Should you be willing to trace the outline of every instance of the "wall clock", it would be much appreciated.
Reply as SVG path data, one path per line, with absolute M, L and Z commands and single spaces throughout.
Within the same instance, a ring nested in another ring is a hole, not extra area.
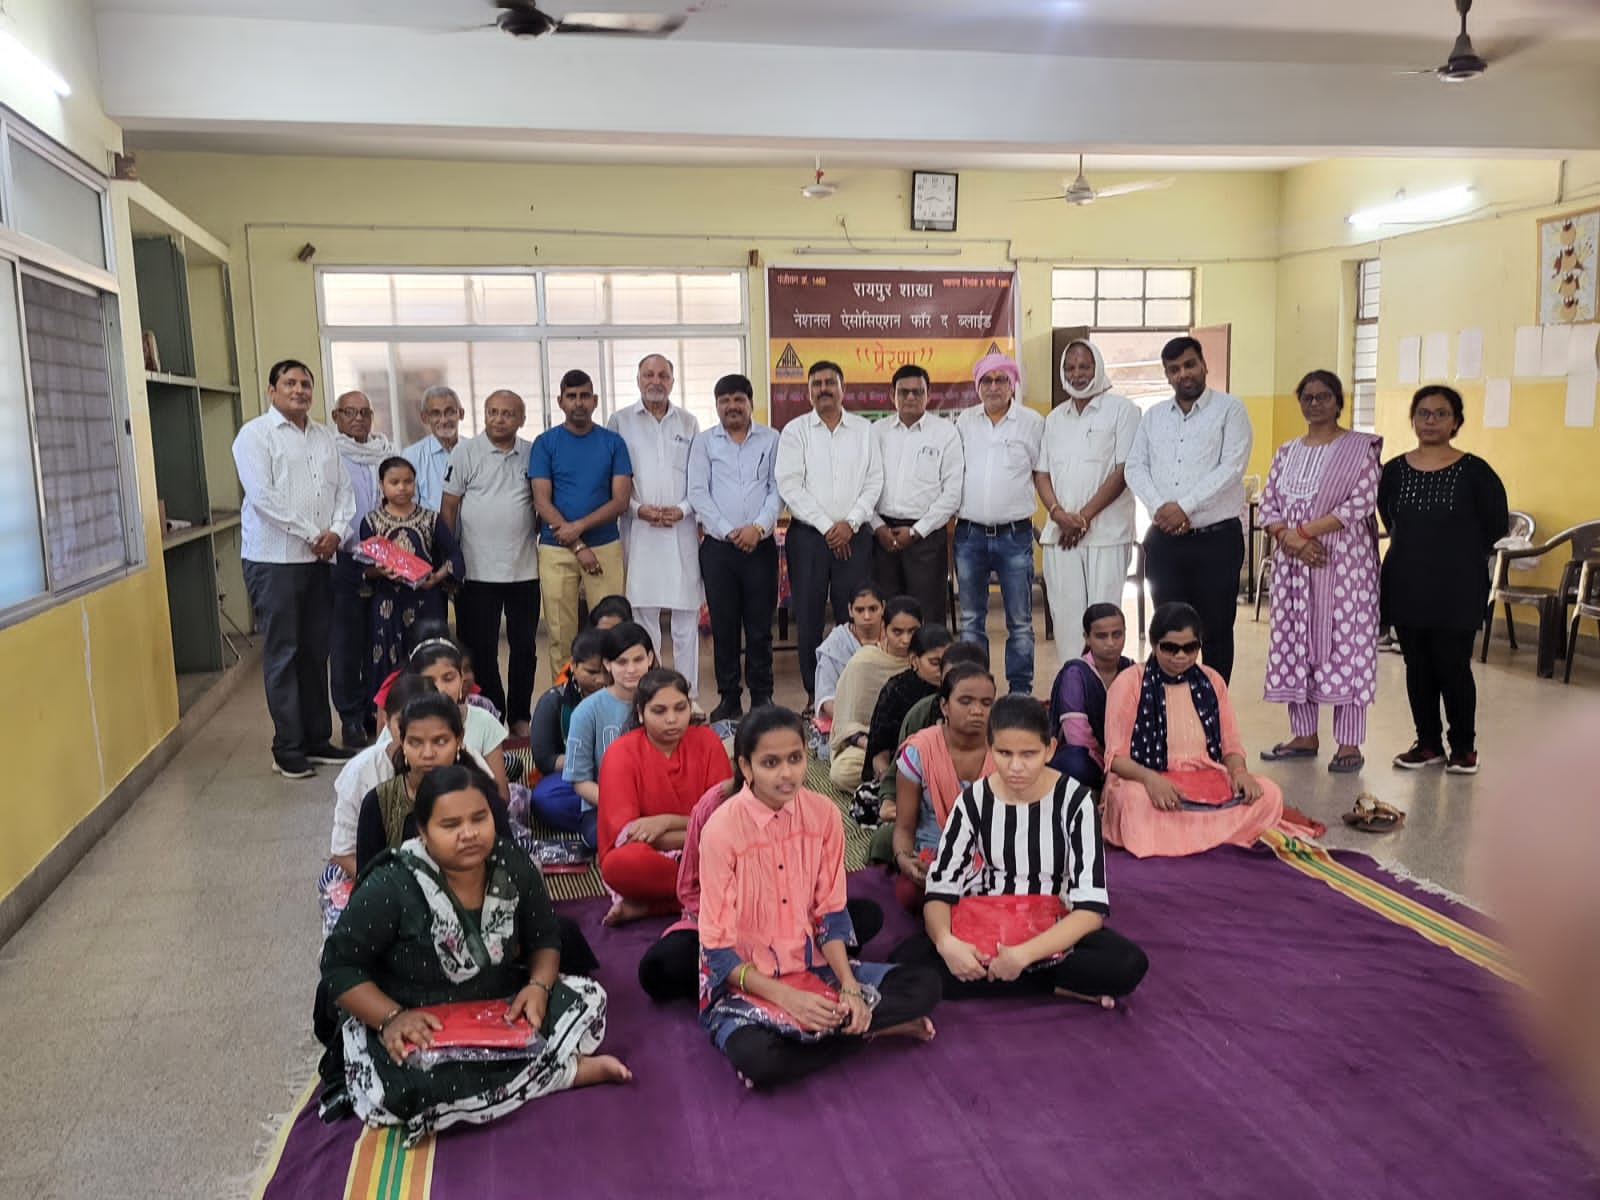
M 957 224 L 958 175 L 952 172 L 914 171 L 911 192 L 911 228 L 916 231 L 954 232 Z

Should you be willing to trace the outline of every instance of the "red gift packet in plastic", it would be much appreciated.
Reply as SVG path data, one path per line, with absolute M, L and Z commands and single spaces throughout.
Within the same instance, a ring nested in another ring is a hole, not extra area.
M 778 976 L 776 981 L 823 997 L 831 1002 L 836 1002 L 839 998 L 836 990 L 810 971 L 799 971 Z M 793 1024 L 793 1017 L 779 1005 L 767 999 L 745 994 L 749 1001 L 785 1023 Z
M 540 1039 L 540 1032 L 522 1016 L 509 1025 L 505 1020 L 507 1001 L 499 1000 L 451 1002 L 427 1006 L 416 1010 L 432 1015 L 441 1021 L 442 1027 L 432 1033 L 432 1045 L 434 1049 L 461 1047 L 504 1049 L 523 1049 Z
M 1016 946 L 1053 927 L 1067 912 L 1056 895 L 977 895 L 963 897 L 951 912 L 951 930 L 956 937 L 972 946 L 980 957 L 986 960 L 994 957 L 999 945 Z
M 403 581 L 415 587 L 434 570 L 430 564 L 405 550 L 390 540 L 375 536 L 362 541 L 357 547 L 354 557 L 359 561 L 387 568 L 397 573 Z

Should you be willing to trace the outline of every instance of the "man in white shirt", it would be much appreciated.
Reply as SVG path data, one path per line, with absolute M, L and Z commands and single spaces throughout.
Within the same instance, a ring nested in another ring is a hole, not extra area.
M 1126 482 L 1153 516 L 1145 538 L 1145 570 L 1156 606 L 1177 600 L 1194 606 L 1203 623 L 1204 662 L 1227 680 L 1231 677 L 1239 579 L 1245 552 L 1242 518 L 1246 506 L 1242 477 L 1251 452 L 1253 436 L 1247 412 L 1237 397 L 1209 389 L 1202 347 L 1192 336 L 1171 339 L 1160 354 L 1174 396 L 1145 413 L 1126 464 Z
M 779 437 L 772 428 L 753 422 L 753 386 L 748 378 L 738 374 L 721 377 L 713 388 L 720 423 L 698 435 L 690 451 L 689 497 L 703 534 L 698 553 L 711 625 L 714 667 L 720 700 L 711 721 L 737 720 L 742 714 L 740 641 L 743 635 L 743 682 L 749 685 L 753 709 L 771 701 L 773 690 L 773 624 L 778 600 L 778 553 L 774 534 L 781 503 L 776 486 L 775 469 Z
M 1035 640 L 1032 613 L 1034 527 L 1031 518 L 1037 506 L 1033 481 L 1041 449 L 1044 418 L 1019 400 L 1020 369 L 1008 355 L 990 354 L 978 362 L 973 371 L 981 405 L 962 411 L 956 422 L 964 453 L 964 480 L 955 536 L 955 560 L 961 612 L 962 639 L 989 646 L 986 629 L 991 574 L 998 578 L 1007 628 L 1005 672 L 1010 692 L 1032 694 Z
M 333 702 L 341 721 L 341 739 L 346 748 L 363 748 L 376 731 L 376 714 L 370 699 L 376 683 L 368 680 L 366 666 L 371 658 L 368 604 L 362 594 L 364 567 L 352 556 L 359 543 L 360 521 L 382 501 L 377 474 L 380 463 L 398 453 L 386 435 L 372 432 L 373 412 L 369 398 L 357 390 L 340 394 L 331 409 L 336 444 L 350 480 L 355 504 L 350 534 L 343 541 L 335 559 L 333 574 L 333 609 L 330 642 L 330 680 Z
M 274 732 L 272 744 L 273 769 L 288 779 L 314 776 L 313 763 L 341 764 L 356 752 L 333 746 L 328 684 L 332 561 L 355 517 L 353 492 L 332 431 L 308 418 L 315 384 L 310 369 L 295 359 L 276 362 L 268 372 L 268 411 L 244 424 L 231 447 L 243 491 L 241 530 L 243 576 L 263 642 L 263 679 Z
M 927 624 L 946 624 L 949 562 L 947 525 L 960 506 L 964 466 L 960 436 L 952 422 L 927 412 L 930 385 L 927 371 L 909 363 L 897 369 L 890 383 L 897 416 L 876 422 L 872 428 L 873 441 L 883 464 L 884 485 L 870 522 L 874 532 L 873 565 L 875 580 L 886 596 L 909 594 L 919 601 Z
M 698 550 L 698 531 L 688 493 L 688 464 L 691 445 L 699 431 L 697 419 L 684 408 L 669 403 L 675 376 L 672 362 L 660 354 L 650 354 L 638 363 L 639 401 L 615 413 L 606 425 L 626 442 L 633 470 L 633 488 L 622 533 L 625 563 L 649 564 L 626 572 L 626 597 L 634 607 L 635 619 L 659 642 L 662 610 L 667 610 L 673 648 L 673 666 L 688 680 L 691 697 L 697 696 L 699 656 L 698 625 L 702 594 Z
M 526 420 L 523 398 L 509 390 L 496 390 L 484 402 L 483 434 L 459 441 L 452 453 L 443 486 L 442 518 L 453 528 L 462 548 L 466 576 L 457 600 L 457 632 L 470 656 L 481 693 L 501 711 L 514 736 L 525 736 L 530 722 L 536 667 L 536 637 L 541 600 L 534 506 L 524 477 L 531 444 L 517 435 Z M 502 613 L 509 653 L 504 687 L 499 666 Z
M 1135 497 L 1126 487 L 1123 471 L 1140 423 L 1140 411 L 1130 400 L 1112 391 L 1099 349 L 1087 340 L 1075 340 L 1063 351 L 1060 376 L 1069 398 L 1046 417 L 1041 455 L 1034 483 L 1048 515 L 1041 561 L 1061 664 L 1081 653 L 1083 614 L 1088 607 L 1101 603 L 1120 604 L 1135 538 Z
M 421 420 L 430 432 L 420 440 L 405 447 L 401 454 L 412 463 L 416 474 L 416 503 L 440 512 L 442 503 L 443 485 L 451 454 L 459 439 L 459 425 L 464 412 L 456 392 L 445 385 L 434 385 L 424 391 L 421 403 Z
M 835 623 L 846 623 L 851 595 L 869 579 L 872 533 L 867 525 L 883 486 L 883 467 L 872 441 L 870 422 L 843 409 L 844 382 L 842 368 L 828 360 L 811 365 L 807 380 L 813 412 L 789 421 L 780 434 L 776 471 L 778 491 L 793 517 L 785 541 L 801 677 L 808 696 L 807 711 L 813 707 L 817 648 L 822 640 L 826 608 L 830 599 Z

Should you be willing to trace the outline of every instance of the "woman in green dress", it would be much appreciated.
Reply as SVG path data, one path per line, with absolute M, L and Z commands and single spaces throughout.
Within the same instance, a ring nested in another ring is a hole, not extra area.
M 632 1075 L 617 1058 L 596 1054 L 605 1031 L 606 996 L 592 980 L 560 973 L 560 933 L 541 874 L 512 842 L 496 837 L 489 799 L 474 773 L 455 765 L 432 770 L 417 789 L 414 812 L 419 836 L 383 853 L 364 870 L 322 954 L 322 992 L 341 1009 L 342 1021 L 318 1024 L 325 1046 L 323 1112 L 329 1119 L 349 1109 L 371 1125 L 402 1125 L 410 1144 L 430 1131 L 461 1123 L 484 1123 L 515 1110 L 530 1099 L 567 1088 L 628 1081 Z M 429 1047 L 439 1023 L 424 1005 L 493 999 L 508 1000 L 507 1020 L 524 1016 L 545 1035 L 531 1057 L 506 1061 L 441 1063 L 426 1071 L 407 1064 L 408 1053 Z

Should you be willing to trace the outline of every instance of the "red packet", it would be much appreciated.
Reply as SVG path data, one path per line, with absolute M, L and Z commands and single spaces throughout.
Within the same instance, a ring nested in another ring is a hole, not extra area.
M 425 577 L 432 573 L 433 568 L 424 560 L 406 551 L 390 540 L 374 536 L 366 539 L 359 544 L 353 556 L 359 561 L 388 568 L 397 573 L 402 580 L 415 589 Z
M 778 982 L 821 996 L 831 1002 L 837 1002 L 838 992 L 811 971 L 798 971 L 777 976 Z M 793 1024 L 793 1018 L 787 1011 L 772 1001 L 746 994 L 745 998 L 753 1005 L 763 1010 L 782 1023 Z
M 1058 896 L 1052 895 L 974 895 L 964 897 L 954 906 L 951 916 L 952 934 L 973 946 L 979 957 L 987 960 L 994 957 L 999 945 L 1016 946 L 1053 927 L 1067 913 Z
M 432 1046 L 436 1049 L 463 1047 L 502 1049 L 525 1049 L 540 1037 L 539 1031 L 523 1017 L 509 1024 L 504 1020 L 508 1005 L 506 999 L 452 1002 L 427 1006 L 417 1010 L 432 1015 L 441 1021 L 442 1027 L 432 1033 Z

